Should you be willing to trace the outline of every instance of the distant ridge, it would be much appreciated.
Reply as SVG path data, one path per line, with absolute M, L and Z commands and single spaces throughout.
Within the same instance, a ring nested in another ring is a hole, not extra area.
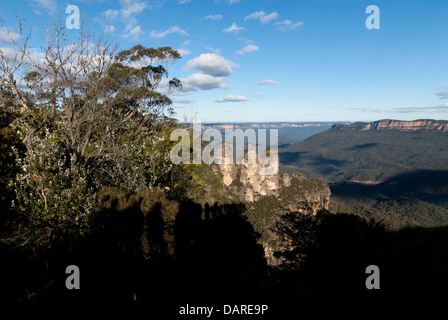
M 430 130 L 436 130 L 446 132 L 448 131 L 448 121 L 444 120 L 440 120 L 422 119 L 410 121 L 404 121 L 387 119 L 371 122 L 373 123 L 358 122 L 350 124 L 333 124 L 332 129 L 340 130 L 369 131 L 375 131 L 391 129 L 405 131 Z
M 255 129 L 266 128 L 298 128 L 321 127 L 328 127 L 336 122 L 261 122 L 255 123 L 243 122 L 233 123 L 229 122 L 229 123 L 224 122 L 222 123 L 204 123 L 203 126 L 208 128 L 223 129 L 234 129 L 239 128 L 244 129 L 251 128 Z

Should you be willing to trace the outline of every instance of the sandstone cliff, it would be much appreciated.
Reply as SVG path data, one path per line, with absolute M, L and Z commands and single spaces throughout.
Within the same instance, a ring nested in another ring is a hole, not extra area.
M 270 265 L 278 265 L 284 261 L 275 256 L 275 252 L 281 250 L 290 250 L 289 245 L 275 229 L 276 225 L 284 214 L 307 214 L 314 215 L 318 212 L 329 209 L 331 191 L 329 187 L 324 181 L 316 179 L 308 179 L 304 175 L 296 174 L 290 175 L 284 173 L 281 177 L 278 173 L 278 158 L 274 164 L 274 171 L 272 175 L 266 175 L 260 174 L 260 168 L 268 166 L 259 164 L 224 164 L 212 166 L 213 172 L 222 179 L 222 189 L 221 193 L 235 200 L 245 204 L 246 210 L 245 214 L 257 232 L 261 234 L 259 242 L 263 245 L 266 259 Z
M 221 164 L 214 168 L 215 172 L 219 171 L 222 175 L 222 180 L 224 185 L 230 188 L 232 192 L 237 194 L 241 202 L 250 203 L 257 200 L 262 196 L 278 196 L 279 188 L 280 190 L 278 171 L 279 173 L 279 163 L 278 154 L 273 154 L 273 156 L 270 163 L 264 165 L 259 163 L 255 150 L 251 150 L 252 152 L 245 152 L 244 162 L 241 164 Z M 256 163 L 249 163 L 248 158 L 252 155 L 257 160 Z
M 430 130 L 437 130 L 441 131 L 446 132 L 448 131 L 448 121 L 442 120 L 426 120 L 426 119 L 410 121 L 403 121 L 395 120 L 385 119 L 370 123 L 358 122 L 351 124 L 337 124 L 333 125 L 332 129 L 343 130 L 352 130 L 359 131 L 376 130 L 374 131 L 389 129 L 393 129 L 405 131 Z
M 273 196 L 262 196 L 248 206 L 247 216 L 254 226 L 261 234 L 260 242 L 263 246 L 265 251 L 265 257 L 269 265 L 278 265 L 286 261 L 282 258 L 278 257 L 275 253 L 279 251 L 290 251 L 294 249 L 291 245 L 276 229 L 277 225 L 285 214 L 302 215 L 315 215 L 320 211 L 327 211 L 329 208 L 331 192 L 329 187 L 323 180 L 313 179 L 308 179 L 304 175 L 294 174 L 291 176 L 284 174 L 278 180 L 278 186 L 277 195 Z

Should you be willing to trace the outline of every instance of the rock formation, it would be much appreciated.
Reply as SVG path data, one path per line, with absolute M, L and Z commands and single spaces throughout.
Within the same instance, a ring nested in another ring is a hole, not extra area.
M 284 242 L 284 238 L 275 231 L 275 226 L 281 219 L 282 215 L 289 214 L 303 214 L 316 215 L 318 211 L 328 210 L 330 201 L 330 188 L 323 180 L 309 179 L 300 174 L 284 174 L 280 176 L 278 172 L 278 157 L 273 164 L 274 170 L 272 175 L 264 175 L 260 169 L 269 166 L 258 163 L 248 164 L 246 160 L 243 164 L 222 164 L 213 166 L 213 171 L 221 176 L 225 192 L 245 204 L 247 210 L 245 214 L 254 227 L 261 234 L 260 243 L 264 246 L 265 256 L 269 264 L 278 265 L 284 261 L 275 256 L 275 252 L 287 248 L 288 244 Z M 247 160 L 247 152 L 244 158 Z
M 259 163 L 255 150 L 251 149 L 250 151 L 245 153 L 244 162 L 241 164 L 219 164 L 219 170 L 223 177 L 223 184 L 229 187 L 233 191 L 238 193 L 240 201 L 245 202 L 252 202 L 258 200 L 260 196 L 278 196 L 278 192 L 280 188 L 278 172 L 279 172 L 279 163 L 278 154 L 273 155 L 273 162 L 264 165 Z M 251 155 L 257 160 L 256 163 L 249 163 L 248 159 L 249 159 Z M 269 174 L 264 174 L 263 169 L 269 171 Z

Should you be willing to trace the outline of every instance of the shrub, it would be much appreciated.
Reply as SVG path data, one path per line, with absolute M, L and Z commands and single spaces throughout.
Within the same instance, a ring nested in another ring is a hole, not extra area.
M 138 192 L 127 192 L 122 189 L 114 187 L 104 187 L 98 193 L 98 202 L 90 218 L 89 222 L 92 234 L 100 234 L 115 241 L 121 243 L 120 247 L 139 248 L 144 257 L 159 257 L 172 252 L 171 248 L 174 243 L 174 239 L 172 227 L 177 216 L 179 204 L 175 201 L 169 200 L 166 198 L 164 190 L 157 188 L 147 188 L 143 189 Z M 130 242 L 134 244 L 131 247 L 125 244 Z
M 39 244 L 50 245 L 52 241 L 56 240 L 64 233 L 82 233 L 87 226 L 87 217 L 92 211 L 95 200 L 93 189 L 88 187 L 86 171 L 81 167 L 72 162 L 59 138 L 47 128 L 38 130 L 25 121 L 19 119 L 16 123 L 15 129 L 26 149 L 26 153 L 22 155 L 15 148 L 16 158 L 16 163 L 20 170 L 12 184 L 16 197 L 13 201 L 13 206 L 17 212 L 25 217 L 28 223 L 25 227 L 33 239 Z

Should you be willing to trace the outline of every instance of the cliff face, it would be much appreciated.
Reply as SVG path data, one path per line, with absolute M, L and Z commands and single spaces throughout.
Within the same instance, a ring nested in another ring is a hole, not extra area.
M 242 164 L 221 164 L 214 167 L 214 171 L 222 173 L 222 178 L 223 184 L 229 188 L 235 194 L 237 194 L 240 201 L 246 203 L 252 203 L 259 200 L 265 196 L 281 199 L 288 210 L 292 212 L 310 213 L 302 208 L 304 203 L 311 209 L 313 214 L 320 210 L 327 209 L 330 195 L 329 187 L 325 184 L 321 184 L 318 189 L 306 187 L 310 181 L 320 181 L 318 180 L 308 180 L 305 176 L 294 174 L 290 177 L 287 173 L 279 177 L 279 161 L 277 156 L 271 163 L 263 165 L 259 163 L 249 164 L 247 162 L 248 156 L 246 152 L 245 162 Z M 288 189 L 288 197 L 285 198 L 284 190 Z M 269 169 L 269 175 L 265 174 L 263 171 Z
M 276 257 L 275 252 L 282 250 L 292 250 L 282 235 L 274 229 L 284 214 L 306 214 L 315 215 L 319 211 L 329 209 L 330 198 L 331 194 L 329 186 L 324 181 L 315 179 L 308 179 L 303 175 L 295 174 L 291 176 L 287 174 L 278 175 L 278 159 L 274 164 L 274 175 L 264 175 L 260 173 L 260 168 L 267 167 L 260 164 L 226 164 L 216 165 L 212 167 L 215 174 L 222 175 L 222 180 L 226 193 L 244 203 L 247 210 L 245 214 L 254 227 L 261 235 L 259 242 L 264 247 L 266 259 L 270 265 L 278 265 L 284 261 L 280 258 Z
M 386 120 L 381 120 L 370 123 L 359 122 L 351 124 L 337 124 L 333 125 L 332 129 L 343 130 L 349 130 L 362 131 L 373 130 L 377 131 L 380 130 L 393 129 L 405 131 L 430 130 L 437 130 L 441 131 L 446 132 L 448 131 L 448 121 L 440 120 L 424 120 L 404 121 L 394 120 L 384 119 Z
M 229 187 L 232 191 L 237 193 L 240 201 L 250 203 L 257 200 L 262 196 L 278 196 L 278 192 L 280 188 L 278 172 L 279 170 L 279 163 L 278 156 L 274 157 L 271 163 L 264 165 L 259 163 L 249 164 L 248 161 L 248 153 L 246 153 L 244 163 L 239 165 L 233 164 L 219 164 L 219 170 L 223 177 L 223 184 Z M 269 175 L 263 173 L 263 170 L 269 170 Z M 256 157 L 255 151 L 253 155 Z
M 265 257 L 269 265 L 278 265 L 286 261 L 284 258 L 277 256 L 276 252 L 280 252 L 294 251 L 295 248 L 289 242 L 282 233 L 277 230 L 278 225 L 281 221 L 283 216 L 288 214 L 295 215 L 315 215 L 320 211 L 327 211 L 329 208 L 331 192 L 329 187 L 323 180 L 309 179 L 303 175 L 297 174 L 290 175 L 284 174 L 279 178 L 279 187 L 277 196 L 265 197 L 261 197 L 250 206 L 248 212 L 249 218 L 256 228 L 262 235 L 259 242 L 264 246 L 265 253 Z

